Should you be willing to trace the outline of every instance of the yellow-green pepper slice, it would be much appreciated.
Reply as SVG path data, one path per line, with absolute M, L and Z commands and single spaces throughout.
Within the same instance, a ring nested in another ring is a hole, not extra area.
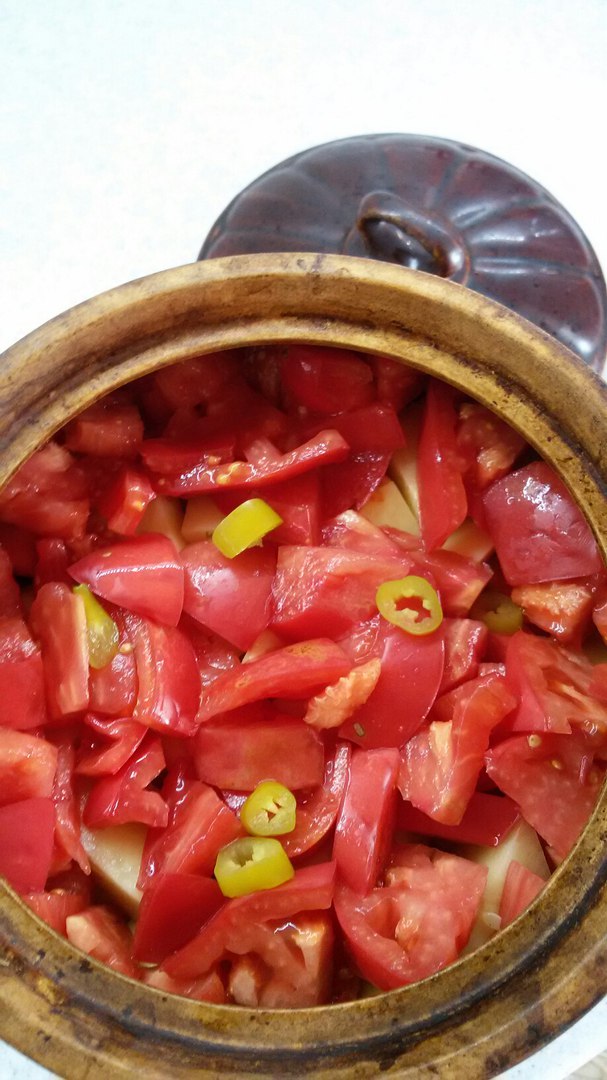
M 512 635 L 522 628 L 523 620 L 523 609 L 513 602 L 509 596 L 494 589 L 484 591 L 476 601 L 471 611 L 471 617 L 483 621 L 491 632 L 507 635 Z
M 294 869 L 280 841 L 275 838 L 248 836 L 233 841 L 219 850 L 214 870 L 216 880 L 224 896 L 232 898 L 249 894 L 258 891 L 272 889 L 291 879 L 294 875 Z
M 241 808 L 240 821 L 248 833 L 254 836 L 279 836 L 292 832 L 296 823 L 296 798 L 290 790 L 277 781 L 270 780 L 261 782 L 249 796 Z
M 380 614 L 390 622 L 410 634 L 422 636 L 432 633 L 440 626 L 443 616 L 440 600 L 436 591 L 427 579 L 414 575 L 410 575 L 403 578 L 382 583 L 377 590 L 376 603 Z
M 252 498 L 239 505 L 217 525 L 212 534 L 212 541 L 222 554 L 229 558 L 233 558 L 247 549 L 258 544 L 270 532 L 282 523 L 282 518 L 261 498 Z
M 100 669 L 106 666 L 111 661 L 118 651 L 119 643 L 119 631 L 117 625 L 91 592 L 87 585 L 80 584 L 73 587 L 73 592 L 82 598 L 84 605 L 87 629 L 89 652 L 89 666 L 95 669 Z

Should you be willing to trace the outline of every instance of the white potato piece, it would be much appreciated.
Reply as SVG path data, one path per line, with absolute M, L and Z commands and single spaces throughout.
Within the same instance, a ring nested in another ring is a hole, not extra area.
M 90 860 L 93 873 L 102 885 L 128 915 L 136 917 L 142 894 L 136 885 L 139 874 L 147 827 L 136 823 L 94 829 L 90 829 L 83 825 L 81 829 L 81 840 Z
M 215 529 L 223 519 L 225 515 L 220 511 L 212 497 L 205 494 L 191 497 L 187 500 L 185 513 L 181 530 L 184 540 L 188 544 L 210 539 Z
M 360 514 L 373 524 L 379 527 L 391 527 L 416 536 L 419 536 L 419 523 L 395 482 L 388 478 L 383 481 L 361 509 Z
M 186 545 L 182 534 L 183 508 L 181 501 L 177 498 L 165 496 L 157 496 L 148 505 L 137 530 L 138 534 L 147 533 L 159 533 L 169 538 L 174 544 L 178 551 Z
M 485 847 L 468 845 L 458 853 L 476 862 L 488 867 L 488 877 L 482 903 L 468 943 L 464 949 L 463 954 L 471 952 L 490 939 L 499 928 L 499 910 L 501 897 L 510 862 L 514 859 L 546 881 L 550 876 L 550 871 L 540 842 L 534 830 L 522 818 L 512 829 L 497 847 Z
M 494 549 L 493 541 L 486 532 L 477 525 L 471 518 L 467 518 L 457 530 L 451 534 L 443 544 L 443 549 L 454 552 L 471 559 L 476 562 L 483 562 L 491 555 Z

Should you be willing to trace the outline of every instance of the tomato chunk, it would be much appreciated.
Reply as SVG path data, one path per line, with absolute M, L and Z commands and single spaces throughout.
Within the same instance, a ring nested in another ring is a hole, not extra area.
M 0 619 L 0 726 L 23 730 L 34 728 L 44 725 L 47 719 L 45 696 L 44 673 L 41 652 L 32 639 L 23 620 L 18 617 Z
M 244 652 L 268 625 L 271 612 L 271 591 L 276 563 L 275 551 L 261 548 L 245 551 L 234 558 L 226 558 L 210 540 L 195 543 L 184 548 L 181 557 L 185 573 L 184 610 L 193 618 Z M 238 612 L 246 612 L 246 617 L 241 618 Z M 236 595 L 239 599 L 235 608 Z
M 176 873 L 164 873 L 157 876 L 142 898 L 133 941 L 133 955 L 137 961 L 147 963 L 159 963 L 172 953 L 186 944 L 219 908 L 225 902 L 220 890 L 213 879 L 196 874 Z
M 56 747 L 43 738 L 27 733 L 0 727 L 0 806 L 26 799 L 51 797 L 57 765 L 58 753 Z
M 57 720 L 83 712 L 87 709 L 89 701 L 88 679 L 89 669 L 87 624 L 83 600 L 62 583 L 48 583 L 40 588 L 32 606 L 30 616 L 32 630 L 41 647 L 47 703 L 51 718 Z
M 251 792 L 263 780 L 272 779 L 278 781 L 290 790 L 300 790 L 322 784 L 324 769 L 324 751 L 321 739 L 312 729 L 300 721 L 278 715 L 269 715 L 267 719 L 248 721 L 224 719 L 203 724 L 196 735 L 194 752 L 197 771 L 199 778 L 216 787 Z
M 43 890 L 50 871 L 55 824 L 55 811 L 52 801 L 47 798 L 29 798 L 0 807 L 0 874 L 4 876 L 18 893 L 37 892 Z
M 336 825 L 334 854 L 339 876 L 353 891 L 365 895 L 373 888 L 386 860 L 393 837 L 396 807 L 396 783 L 400 761 L 397 749 L 367 750 L 358 750 L 353 754 L 348 782 Z

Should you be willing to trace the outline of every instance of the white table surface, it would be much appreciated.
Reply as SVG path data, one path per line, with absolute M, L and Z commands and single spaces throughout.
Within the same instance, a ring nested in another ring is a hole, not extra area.
M 607 209 L 604 116 L 606 99 L 607 0 L 303 0 L 0 0 L 0 351 L 59 311 L 120 282 L 194 260 L 203 238 L 226 203 L 255 176 L 294 152 L 336 138 L 371 132 L 412 132 L 443 136 L 481 147 L 515 164 L 547 187 L 572 213 L 591 240 L 603 266 L 607 268 Z M 547 1050 L 507 1074 L 511 1080 L 564 1077 L 607 1045 L 607 1006 L 605 1002 Z M 44 1071 L 0 1043 L 1 1080 L 43 1077 Z

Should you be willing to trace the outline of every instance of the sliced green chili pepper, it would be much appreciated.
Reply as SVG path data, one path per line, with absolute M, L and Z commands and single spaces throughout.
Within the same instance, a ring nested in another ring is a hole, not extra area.
M 428 635 L 439 627 L 444 617 L 437 592 L 426 579 L 415 575 L 410 575 L 404 578 L 385 582 L 379 586 L 376 595 L 376 604 L 381 615 L 393 624 L 413 635 Z
M 292 832 L 296 823 L 296 799 L 292 792 L 279 782 L 270 780 L 260 783 L 248 798 L 241 808 L 240 821 L 248 833 L 254 836 L 279 836 Z
M 282 523 L 281 517 L 261 498 L 252 498 L 239 505 L 220 522 L 213 531 L 212 541 L 224 556 L 232 558 L 260 542 L 264 536 Z
M 73 592 L 82 598 L 84 605 L 86 619 L 89 651 L 89 666 L 95 669 L 100 669 L 106 666 L 111 661 L 118 651 L 119 645 L 119 633 L 117 625 L 91 592 L 87 585 L 80 584 L 73 587 Z
M 274 838 L 249 836 L 237 839 L 219 850 L 214 871 L 215 877 L 222 892 L 226 897 L 232 898 L 262 890 L 273 889 L 294 877 L 294 869 L 280 841 Z

